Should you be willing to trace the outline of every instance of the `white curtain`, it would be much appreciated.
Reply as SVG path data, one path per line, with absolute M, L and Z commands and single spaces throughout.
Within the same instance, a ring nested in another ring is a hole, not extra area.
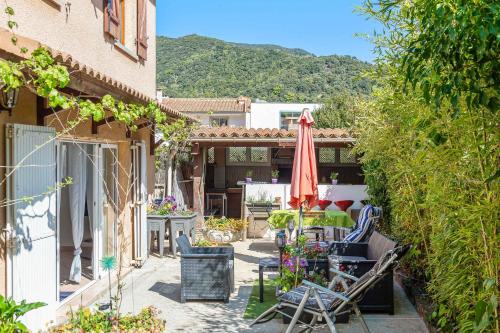
M 84 232 L 84 223 L 85 201 L 87 170 L 86 151 L 85 146 L 81 146 L 77 144 L 68 144 L 68 153 L 67 176 L 72 178 L 72 183 L 68 188 L 73 241 L 75 249 L 73 255 L 74 255 L 70 271 L 69 280 L 79 283 L 81 279 L 82 269 L 80 256 L 82 252 L 81 248 Z
M 93 207 L 93 201 L 94 203 L 93 196 L 93 164 L 95 159 L 89 158 L 86 160 L 87 168 L 87 175 L 86 188 L 88 189 L 86 192 L 87 209 L 89 221 L 90 233 L 92 239 L 93 239 L 94 223 L 93 212 L 94 214 Z M 93 154 L 93 145 L 87 145 L 88 155 L 90 158 Z

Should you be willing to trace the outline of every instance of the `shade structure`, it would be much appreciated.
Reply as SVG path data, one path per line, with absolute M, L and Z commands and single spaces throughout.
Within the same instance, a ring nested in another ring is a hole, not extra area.
M 313 117 L 308 109 L 304 109 L 299 119 L 299 124 L 296 143 L 291 183 L 291 198 L 289 205 L 295 209 L 300 209 L 298 232 L 301 233 L 302 229 L 302 207 L 313 208 L 318 204 L 318 187 L 316 159 L 313 138 L 312 127 L 314 123 Z

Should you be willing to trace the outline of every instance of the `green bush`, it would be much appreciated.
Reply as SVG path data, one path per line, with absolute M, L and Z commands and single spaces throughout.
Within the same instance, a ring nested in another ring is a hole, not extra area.
M 380 0 L 376 4 L 366 0 L 364 4 L 364 12 L 384 25 L 386 32 L 375 39 L 376 47 L 380 52 L 374 77 L 378 81 L 371 100 L 362 103 L 359 118 L 356 123 L 358 134 L 357 152 L 361 154 L 372 201 L 390 209 L 388 226 L 393 236 L 402 242 L 414 244 L 414 250 L 406 262 L 407 267 L 425 286 L 436 306 L 431 319 L 442 332 L 500 332 L 498 310 L 499 253 L 500 191 L 500 157 L 498 144 L 500 140 L 498 53 L 499 47 L 498 30 L 499 14 L 497 1 L 424 0 L 406 1 Z
M 240 219 L 226 218 L 220 218 L 210 217 L 205 223 L 205 228 L 208 230 L 215 230 L 224 231 L 239 232 L 245 229 L 248 225 L 246 221 Z
M 14 333 L 29 332 L 28 328 L 20 322 L 19 318 L 28 312 L 46 305 L 45 303 L 39 302 L 32 303 L 28 303 L 24 300 L 19 303 L 10 298 L 6 298 L 0 294 L 0 333 Z
M 60 333 L 87 332 L 91 333 L 120 332 L 150 332 L 159 333 L 164 331 L 165 327 L 165 321 L 158 318 L 159 311 L 153 307 L 146 307 L 137 315 L 123 315 L 117 316 L 113 313 L 101 311 L 96 311 L 92 312 L 89 308 L 81 308 L 76 312 L 70 312 L 68 315 L 68 322 L 51 329 L 51 333 Z

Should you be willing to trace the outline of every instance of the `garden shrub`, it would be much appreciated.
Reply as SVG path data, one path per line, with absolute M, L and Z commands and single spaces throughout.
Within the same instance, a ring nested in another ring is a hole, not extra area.
M 89 308 L 81 308 L 76 312 L 72 312 L 68 313 L 68 322 L 51 329 L 51 333 L 60 333 L 87 332 L 92 333 L 121 332 L 143 332 L 160 333 L 164 331 L 165 327 L 165 321 L 158 318 L 159 311 L 153 307 L 148 307 L 141 310 L 140 314 L 134 315 L 123 315 L 117 316 L 113 313 L 101 311 L 96 311 L 92 312 Z
M 357 152 L 361 154 L 370 194 L 383 206 L 390 208 L 390 229 L 393 236 L 402 242 L 414 244 L 414 249 L 406 262 L 407 268 L 423 282 L 436 306 L 432 319 L 442 332 L 500 332 L 498 312 L 499 270 L 500 174 L 500 119 L 498 114 L 499 70 L 498 5 L 494 0 L 463 1 L 457 0 L 424 0 L 406 1 L 382 0 L 375 3 L 365 0 L 363 11 L 384 25 L 386 32 L 374 38 L 376 48 L 379 52 L 373 77 L 378 81 L 372 99 L 361 104 L 360 118 L 356 121 L 358 135 Z

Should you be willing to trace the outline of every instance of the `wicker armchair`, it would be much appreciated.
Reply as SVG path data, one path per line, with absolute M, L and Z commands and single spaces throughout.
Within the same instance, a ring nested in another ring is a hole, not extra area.
M 183 303 L 187 300 L 223 300 L 228 303 L 230 294 L 234 290 L 234 248 L 230 247 L 192 247 L 188 239 L 184 234 L 176 239 L 181 253 L 181 302 Z

